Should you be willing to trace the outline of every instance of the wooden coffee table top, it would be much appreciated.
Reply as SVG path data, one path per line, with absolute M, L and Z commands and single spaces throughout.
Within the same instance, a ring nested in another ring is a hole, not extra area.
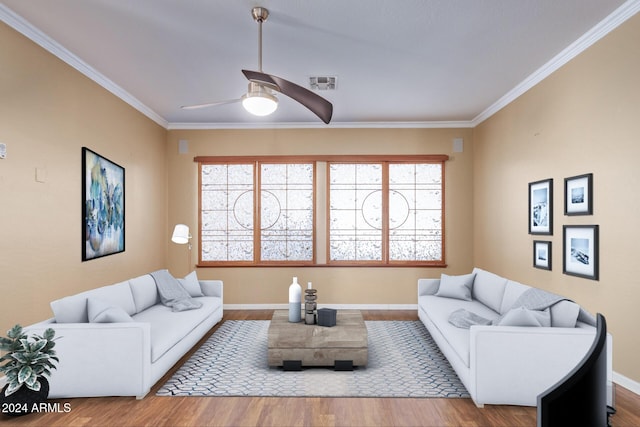
M 360 310 L 337 310 L 336 325 L 331 327 L 315 325 L 306 325 L 304 321 L 297 323 L 288 322 L 288 310 L 275 310 L 271 322 L 268 332 L 268 349 L 277 348 L 281 349 L 292 348 L 298 349 L 307 348 L 315 349 L 322 348 L 366 348 L 368 344 L 367 329 Z

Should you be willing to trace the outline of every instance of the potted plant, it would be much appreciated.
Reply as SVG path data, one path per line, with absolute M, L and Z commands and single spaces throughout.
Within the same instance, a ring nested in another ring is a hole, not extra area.
M 24 333 L 23 329 L 20 325 L 16 325 L 7 332 L 7 337 L 0 337 L 0 351 L 4 352 L 0 359 L 0 371 L 6 375 L 7 383 L 0 393 L 0 402 L 2 406 L 2 413 L 16 416 L 31 413 L 33 409 L 37 410 L 37 405 L 46 401 L 49 390 L 49 383 L 45 377 L 51 375 L 50 369 L 55 369 L 54 362 L 59 362 L 54 349 L 55 344 L 54 339 L 55 331 L 49 327 L 42 336 L 35 334 L 31 337 Z

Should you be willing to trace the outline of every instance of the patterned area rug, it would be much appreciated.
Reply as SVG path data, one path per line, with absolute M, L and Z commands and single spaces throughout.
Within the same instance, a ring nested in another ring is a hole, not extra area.
M 301 371 L 287 371 L 267 365 L 267 333 L 270 321 L 264 320 L 243 321 L 230 320 L 225 322 L 156 393 L 161 396 L 247 396 L 316 397 L 444 397 L 454 398 L 469 397 L 468 393 L 424 326 L 420 321 L 366 321 L 369 344 L 368 365 L 349 371 L 335 371 L 331 368 L 305 368 Z

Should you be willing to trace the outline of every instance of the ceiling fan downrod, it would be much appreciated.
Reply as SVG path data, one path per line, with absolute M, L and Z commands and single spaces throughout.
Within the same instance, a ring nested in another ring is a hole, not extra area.
M 252 10 L 252 15 L 253 19 L 257 22 L 259 27 L 258 42 L 258 67 L 260 72 L 263 72 L 262 65 L 262 25 L 264 21 L 266 21 L 269 15 L 269 11 L 265 8 L 261 7 L 253 7 Z

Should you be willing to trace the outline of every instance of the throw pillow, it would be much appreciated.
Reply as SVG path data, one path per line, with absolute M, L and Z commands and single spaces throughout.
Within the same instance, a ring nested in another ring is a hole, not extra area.
M 191 297 L 199 297 L 204 296 L 201 289 L 195 270 L 190 273 L 182 279 L 177 279 L 180 283 L 187 291 Z
M 87 298 L 87 304 L 88 320 L 92 323 L 105 323 L 128 322 L 132 322 L 133 320 L 129 314 L 123 309 L 119 307 L 112 306 L 101 300 L 93 298 Z
M 549 308 L 543 311 L 537 310 L 531 310 L 524 307 L 518 307 L 510 310 L 498 321 L 497 326 L 520 326 L 543 327 L 551 327 L 551 317 Z
M 551 306 L 551 324 L 555 327 L 563 327 L 574 328 L 576 325 L 580 310 L 580 306 L 574 302 L 567 300 L 563 300 Z
M 456 276 L 451 276 L 444 274 L 441 275 L 440 285 L 438 290 L 435 295 L 440 297 L 444 297 L 472 301 L 471 294 L 475 274 L 471 274 Z

